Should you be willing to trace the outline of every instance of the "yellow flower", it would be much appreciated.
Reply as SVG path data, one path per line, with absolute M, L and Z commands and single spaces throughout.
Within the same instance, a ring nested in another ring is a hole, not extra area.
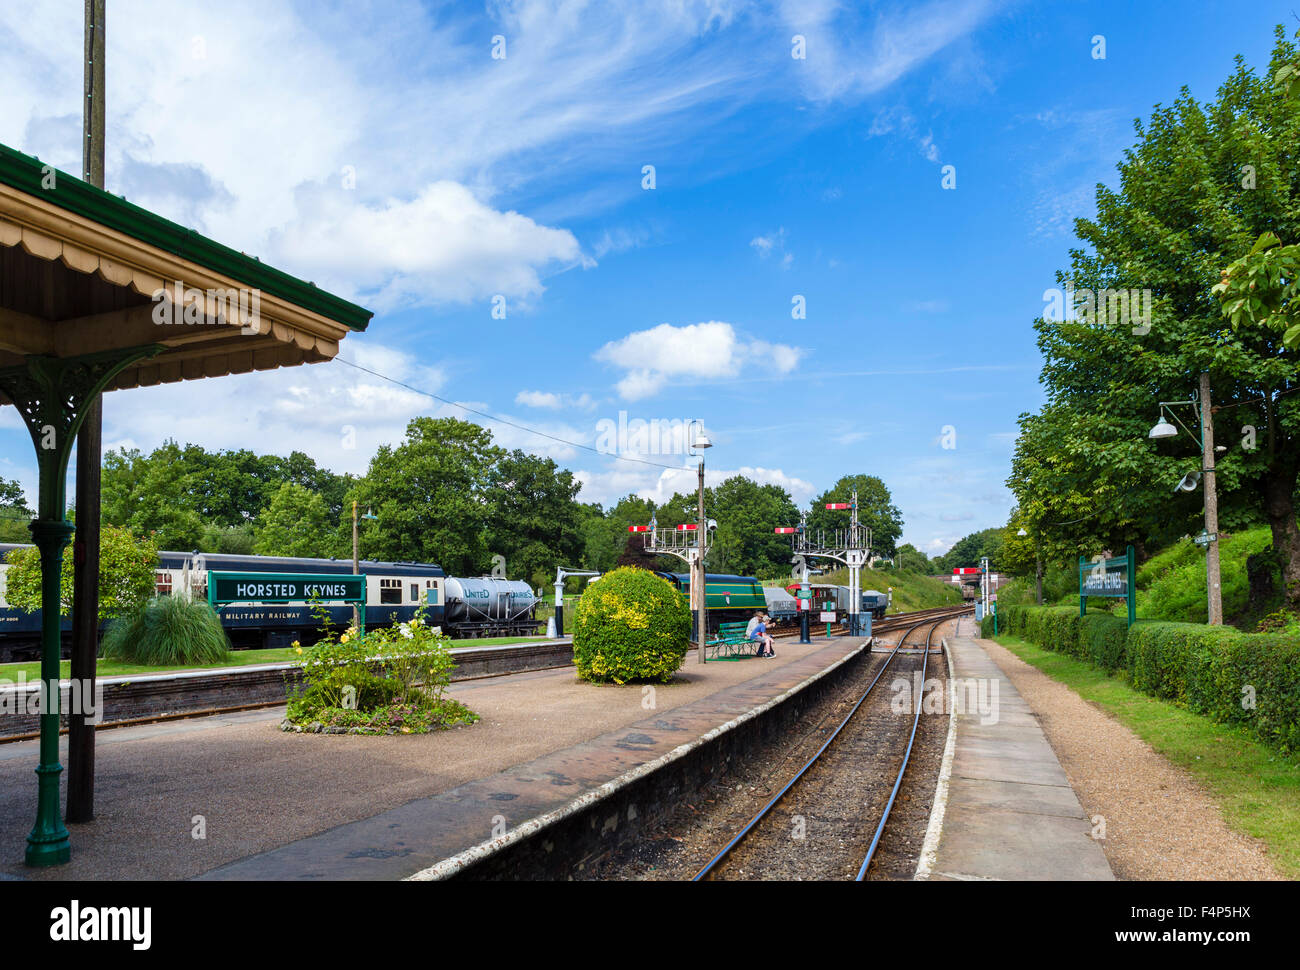
M 341 643 L 347 643 L 349 639 L 348 634 L 344 633 L 346 634 L 341 635 L 340 640 Z
M 296 654 L 300 655 L 303 653 L 303 649 L 295 644 L 295 650 Z

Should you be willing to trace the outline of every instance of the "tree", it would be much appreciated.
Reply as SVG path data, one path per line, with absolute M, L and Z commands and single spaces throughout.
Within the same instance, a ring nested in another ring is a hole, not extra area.
M 371 508 L 378 519 L 360 531 L 360 546 L 364 557 L 437 563 L 451 575 L 474 575 L 485 570 L 488 564 L 486 537 L 489 509 L 487 494 L 492 468 L 502 453 L 491 444 L 491 433 L 479 425 L 450 418 L 417 417 L 408 423 L 405 440 L 397 446 L 381 445 L 371 461 L 367 474 L 349 491 L 347 503 L 355 498 L 362 508 Z M 350 534 L 350 513 L 339 526 Z
M 581 524 L 584 543 L 583 566 L 588 569 L 607 571 L 613 568 L 627 552 L 630 544 L 640 550 L 644 541 L 644 534 L 629 534 L 628 527 L 632 525 L 647 525 L 655 512 L 655 504 L 649 500 L 630 494 L 616 502 L 606 515 L 598 504 L 583 506 L 585 516 Z
M 791 553 L 788 538 L 775 533 L 775 527 L 797 524 L 798 509 L 787 491 L 776 484 L 760 484 L 738 474 L 706 491 L 706 512 L 720 524 L 712 539 L 713 545 L 706 559 L 706 567 L 716 571 L 758 576 L 786 575 L 790 569 Z
M 128 530 L 105 524 L 101 531 L 99 586 L 99 619 L 128 615 L 141 608 L 155 594 L 158 548 L 149 538 L 135 539 Z M 35 546 L 11 551 L 7 560 L 10 565 L 7 575 L 6 598 L 12 606 L 30 612 L 37 612 L 42 608 L 40 556 Z M 73 546 L 64 549 L 61 572 L 61 611 L 64 616 L 70 614 L 73 591 Z
M 197 549 L 204 533 L 204 521 L 192 505 L 193 474 L 187 465 L 181 448 L 173 441 L 169 441 L 146 457 L 137 449 L 110 452 L 105 456 L 102 483 L 102 514 L 103 522 L 125 528 L 139 535 L 150 534 L 159 548 L 183 551 Z
M 896 568 L 922 574 L 928 574 L 938 571 L 938 565 L 931 563 L 929 558 L 910 543 L 906 543 L 898 547 L 893 558 Z
M 326 558 L 326 546 L 330 539 L 328 509 L 322 496 L 292 482 L 285 482 L 280 486 L 267 509 L 259 516 L 255 538 L 252 547 L 256 555 L 270 556 Z
M 820 529 L 829 537 L 835 530 L 845 530 L 849 523 L 849 512 L 825 510 L 826 503 L 849 503 L 854 488 L 858 490 L 859 520 L 862 525 L 871 528 L 872 549 L 876 554 L 891 557 L 895 554 L 897 540 L 904 530 L 901 512 L 892 502 L 890 491 L 879 477 L 862 474 L 842 476 L 835 485 L 814 500 L 807 520 L 809 529 L 815 534 Z
M 26 543 L 32 541 L 28 525 L 35 515 L 27 504 L 23 490 L 17 481 L 8 481 L 0 476 L 0 542 Z
M 1285 348 L 1278 329 L 1262 327 L 1226 327 L 1212 292 L 1224 266 L 1249 252 L 1262 232 L 1300 239 L 1300 183 L 1292 176 L 1294 146 L 1300 138 L 1300 104 L 1271 89 L 1238 60 L 1236 69 L 1211 104 L 1201 105 L 1184 89 L 1171 107 L 1158 107 L 1119 166 L 1119 190 L 1097 187 L 1097 218 L 1076 221 L 1076 232 L 1090 250 L 1072 249 L 1070 272 L 1057 274 L 1079 315 L 1074 319 L 1036 321 L 1048 404 L 1039 420 L 1021 421 L 1033 439 L 1016 449 L 1023 466 L 1009 481 L 1023 510 L 1036 520 L 1035 500 L 1076 506 L 1092 539 L 1113 548 L 1187 528 L 1197 518 L 1197 498 L 1173 494 L 1173 485 L 1184 473 L 1201 468 L 1198 443 L 1185 435 L 1159 446 L 1146 438 L 1161 401 L 1186 400 L 1207 371 L 1220 421 L 1216 440 L 1229 446 L 1217 465 L 1221 527 L 1228 531 L 1260 520 L 1270 523 L 1293 605 L 1300 606 L 1300 541 L 1294 498 L 1300 463 L 1300 401 L 1290 394 L 1300 379 L 1297 354 Z M 1140 318 L 1116 319 L 1094 295 L 1103 291 L 1120 292 L 1144 305 Z M 1278 29 L 1274 67 L 1295 61 L 1297 52 Z M 1054 479 L 1063 493 L 1046 498 L 1040 488 Z M 1053 528 L 1042 510 L 1043 534 Z
M 584 547 L 580 521 L 581 511 L 575 499 L 580 487 L 570 471 L 559 469 L 555 462 L 515 450 L 501 456 L 491 468 L 485 493 L 488 510 L 487 546 L 490 555 L 503 557 L 507 575 L 539 586 L 554 576 L 555 566 L 577 563 Z
M 967 568 L 978 567 L 982 558 L 987 557 L 991 560 L 992 565 L 996 567 L 1002 551 L 1003 531 L 1001 527 L 994 527 L 970 534 L 959 540 L 940 561 L 943 565 L 943 572 L 950 572 L 955 568 Z

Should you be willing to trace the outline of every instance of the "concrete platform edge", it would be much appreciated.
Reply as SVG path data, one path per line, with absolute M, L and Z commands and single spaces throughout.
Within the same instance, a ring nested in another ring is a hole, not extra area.
M 823 680 L 870 649 L 873 641 L 869 639 L 853 651 L 778 695 L 696 738 L 581 795 L 559 808 L 527 820 L 500 837 L 486 840 L 407 877 L 403 881 L 437 881 L 454 877 L 512 848 L 519 846 L 558 824 L 589 812 L 621 791 L 694 753 L 745 724 L 760 717 Z
M 956 728 L 955 705 L 949 704 L 949 723 L 932 810 L 923 842 L 914 881 L 928 881 L 936 863 L 946 810 L 956 745 Z M 944 650 L 949 683 L 953 682 L 952 656 L 947 647 L 947 637 L 940 640 Z

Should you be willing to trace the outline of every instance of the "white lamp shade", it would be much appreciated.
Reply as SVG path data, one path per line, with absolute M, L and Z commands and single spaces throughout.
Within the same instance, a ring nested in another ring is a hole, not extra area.
M 1156 425 L 1149 431 L 1149 438 L 1156 439 L 1175 437 L 1178 433 L 1176 427 L 1168 422 L 1162 416 Z
M 712 447 L 711 442 L 707 436 L 702 431 L 695 439 L 693 443 L 693 449 L 706 449 Z

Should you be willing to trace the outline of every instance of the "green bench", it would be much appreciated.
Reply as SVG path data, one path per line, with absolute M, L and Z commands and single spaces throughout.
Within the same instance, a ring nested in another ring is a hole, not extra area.
M 705 656 L 709 656 L 711 651 L 714 659 L 741 659 L 755 655 L 758 645 L 756 641 L 748 639 L 745 635 L 749 622 L 720 623 L 717 634 L 705 641 Z

